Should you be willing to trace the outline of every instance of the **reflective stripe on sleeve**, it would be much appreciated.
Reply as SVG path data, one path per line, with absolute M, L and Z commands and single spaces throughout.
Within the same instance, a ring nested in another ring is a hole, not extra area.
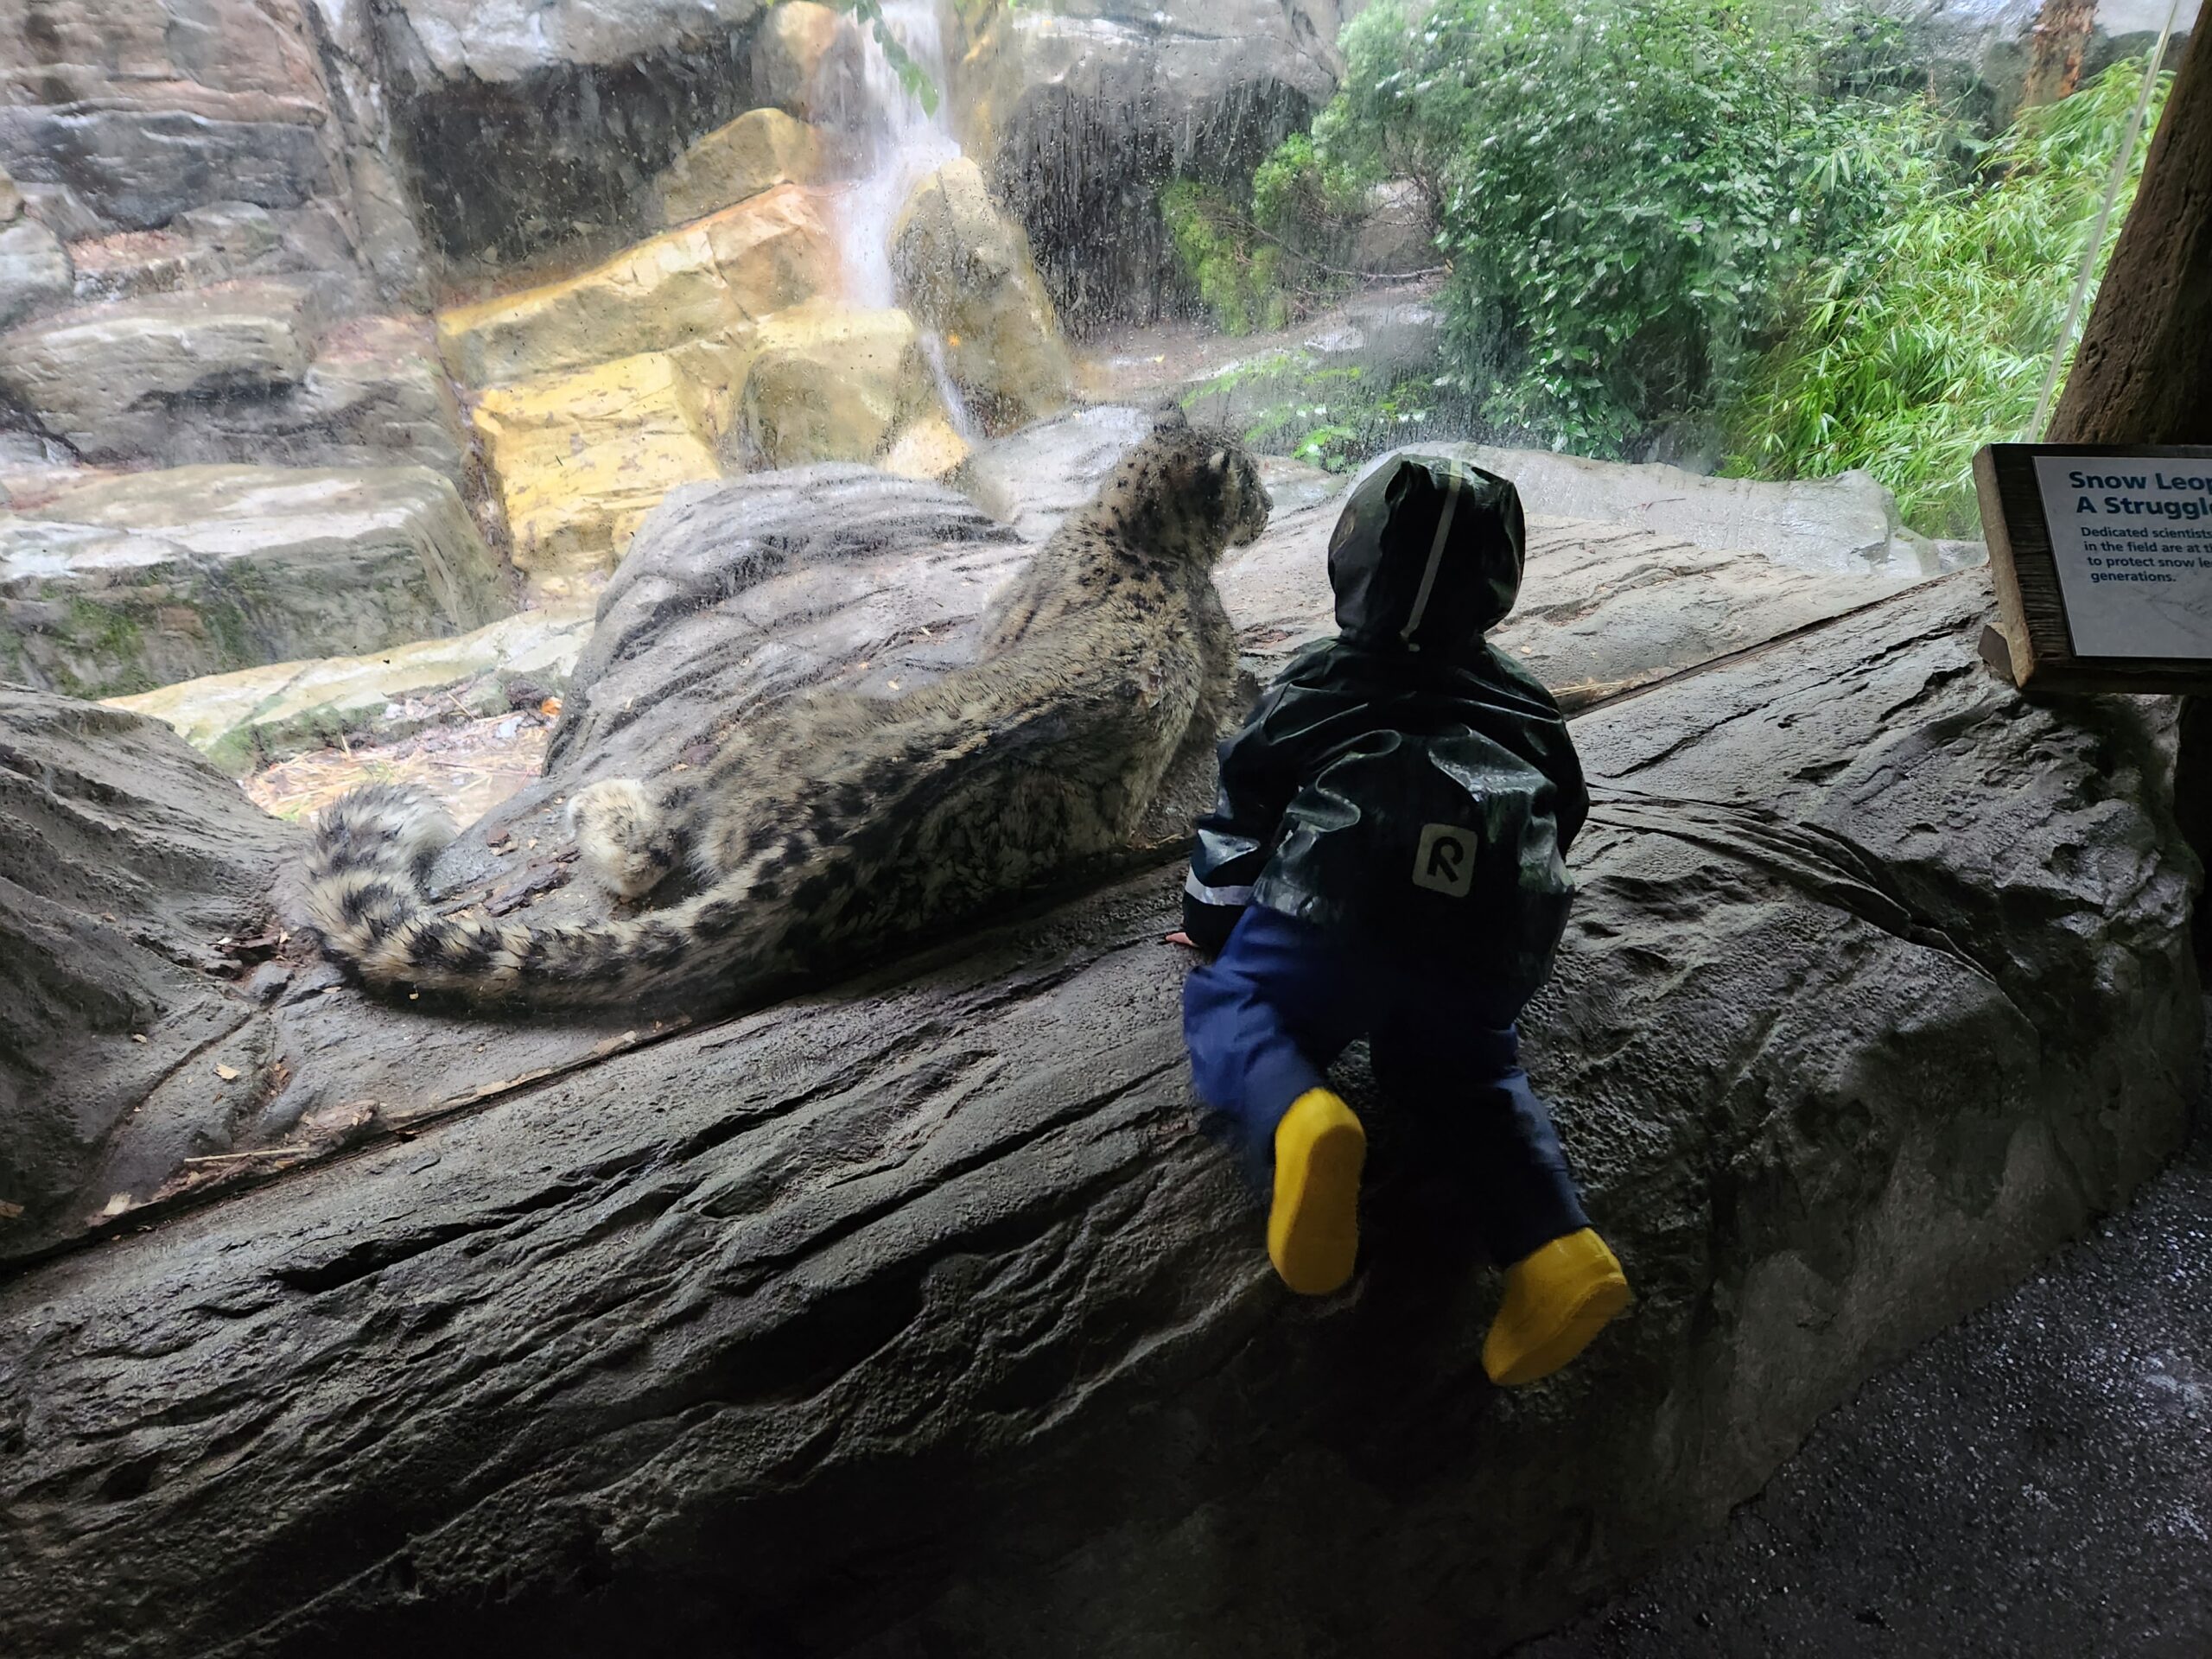
M 1254 886 L 1210 887 L 1200 882 L 1194 871 L 1186 875 L 1185 893 L 1202 903 L 1217 906 L 1238 907 L 1249 906 L 1253 902 Z

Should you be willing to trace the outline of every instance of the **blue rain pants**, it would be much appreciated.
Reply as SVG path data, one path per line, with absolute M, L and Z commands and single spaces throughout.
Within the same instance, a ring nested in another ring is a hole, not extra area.
M 1427 1117 L 1465 1172 L 1484 1246 L 1501 1266 L 1519 1261 L 1544 1243 L 1589 1226 L 1554 1124 L 1518 1063 L 1517 1006 L 1454 972 L 1375 951 L 1255 904 L 1243 912 L 1218 957 L 1192 973 L 1184 988 L 1185 1033 L 1200 1100 L 1224 1116 L 1250 1176 L 1270 1167 L 1274 1130 L 1293 1101 L 1325 1083 L 1324 1071 L 1356 1039 L 1368 1038 L 1376 1081 L 1390 1103 Z

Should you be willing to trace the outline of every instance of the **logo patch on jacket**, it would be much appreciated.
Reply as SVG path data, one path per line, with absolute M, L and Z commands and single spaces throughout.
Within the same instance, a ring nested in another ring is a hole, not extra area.
M 1422 828 L 1412 879 L 1414 886 L 1454 897 L 1466 897 L 1471 887 L 1477 851 L 1473 833 L 1458 826 L 1432 823 Z

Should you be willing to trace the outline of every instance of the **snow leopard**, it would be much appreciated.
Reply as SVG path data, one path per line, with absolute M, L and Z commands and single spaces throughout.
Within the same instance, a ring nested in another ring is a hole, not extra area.
M 734 998 L 748 988 L 976 917 L 992 900 L 1039 891 L 1071 868 L 1128 848 L 1149 802 L 1181 766 L 1209 764 L 1236 686 L 1236 636 L 1212 581 L 1217 559 L 1261 534 L 1273 505 L 1255 461 L 1241 445 L 1170 411 L 1125 455 L 1090 502 L 1070 515 L 989 606 L 974 660 L 894 698 L 823 690 L 791 697 L 680 775 L 591 783 L 568 806 L 580 867 L 617 902 L 611 919 L 546 925 L 433 909 L 423 883 L 452 827 L 435 804 L 405 786 L 369 785 L 327 809 L 314 826 L 304 884 L 308 915 L 326 953 L 372 986 L 453 995 L 479 1007 L 537 1008 Z M 689 895 L 655 908 L 633 907 L 681 868 L 691 875 Z

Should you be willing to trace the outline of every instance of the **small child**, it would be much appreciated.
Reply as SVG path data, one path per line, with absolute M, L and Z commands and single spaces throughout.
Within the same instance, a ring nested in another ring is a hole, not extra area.
M 1628 1302 L 1629 1287 L 1617 1260 L 1588 1224 L 1553 1124 L 1517 1063 L 1516 1014 L 1547 979 L 1573 894 L 1563 855 L 1587 814 L 1587 793 L 1567 725 L 1546 690 L 1482 638 L 1510 611 L 1523 573 L 1523 513 L 1510 482 L 1452 459 L 1397 451 L 1356 480 L 1329 547 L 1339 639 L 1308 648 L 1285 668 L 1220 755 L 1220 800 L 1200 827 L 1185 900 L 1185 934 L 1212 960 L 1192 973 L 1185 992 L 1185 1028 L 1199 1096 L 1226 1116 L 1257 1173 L 1273 1154 L 1269 1256 L 1293 1291 L 1325 1295 L 1352 1274 L 1365 1134 L 1357 1115 L 1325 1084 L 1324 1068 L 1364 1035 L 1382 1091 L 1412 1106 L 1459 1116 L 1484 1247 L 1505 1269 L 1505 1298 L 1485 1341 L 1484 1367 L 1499 1384 L 1529 1383 L 1566 1365 Z

